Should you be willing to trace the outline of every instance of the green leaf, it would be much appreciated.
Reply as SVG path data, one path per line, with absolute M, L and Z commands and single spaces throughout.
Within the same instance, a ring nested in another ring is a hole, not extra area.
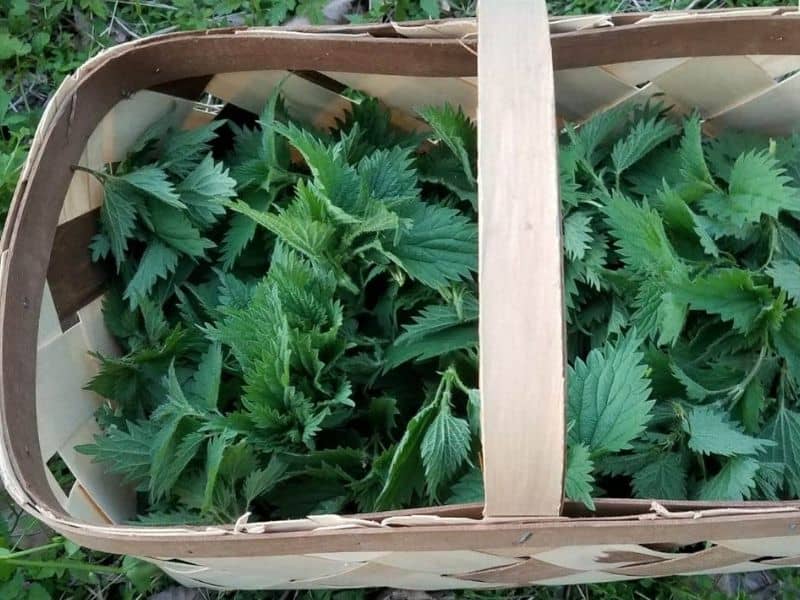
M 161 467 L 153 471 L 158 482 L 158 487 L 154 488 L 154 493 L 160 496 L 172 490 L 181 477 L 186 471 L 188 465 L 198 454 L 202 445 L 206 438 L 202 432 L 193 431 L 188 433 L 179 441 L 172 446 L 169 458 Z
M 208 441 L 207 448 L 205 470 L 205 490 L 203 496 L 202 509 L 205 513 L 210 509 L 213 503 L 215 486 L 217 485 L 218 476 L 224 455 L 230 441 L 234 438 L 236 433 L 226 430 L 221 433 L 213 437 Z
M 724 321 L 731 321 L 734 328 L 742 333 L 749 333 L 757 324 L 758 317 L 769 307 L 773 299 L 769 287 L 754 284 L 750 272 L 741 269 L 729 268 L 696 277 L 692 282 L 678 282 L 673 289 L 673 294 L 678 301 L 685 302 L 693 309 L 717 315 Z
M 792 497 L 800 496 L 800 414 L 781 405 L 777 412 L 761 433 L 762 437 L 772 440 L 776 443 L 766 450 L 764 461 L 777 463 L 784 465 L 784 486 Z
M 267 493 L 284 480 L 287 470 L 287 464 L 276 458 L 272 457 L 265 468 L 255 470 L 248 475 L 245 481 L 243 491 L 248 507 L 259 497 Z
M 125 255 L 128 249 L 128 241 L 133 235 L 135 230 L 137 217 L 136 205 L 139 200 L 135 195 L 130 195 L 130 186 L 120 182 L 116 179 L 110 179 L 104 182 L 104 201 L 101 211 L 101 224 L 110 244 L 111 253 L 114 256 L 118 271 L 125 259 Z
M 800 308 L 787 310 L 779 329 L 771 333 L 775 348 L 779 354 L 785 361 L 791 373 L 800 373 Z
M 183 202 L 194 219 L 206 226 L 212 225 L 225 211 L 223 201 L 235 196 L 236 181 L 228 175 L 228 171 L 221 162 L 215 162 L 209 153 L 189 174 L 179 185 L 177 189 Z
M 335 227 L 331 223 L 315 218 L 308 204 L 309 195 L 313 193 L 302 183 L 296 187 L 296 200 L 286 208 L 275 213 L 256 209 L 241 201 L 237 201 L 229 206 L 232 210 L 249 218 L 259 225 L 263 226 L 291 247 L 309 258 L 313 260 L 324 261 L 334 245 L 334 239 L 337 232 Z
M 660 144 L 677 134 L 678 130 L 676 126 L 667 120 L 655 117 L 648 120 L 642 120 L 636 123 L 626 136 L 615 143 L 611 155 L 612 160 L 617 176 L 640 160 Z
M 434 288 L 447 285 L 448 283 L 470 278 L 471 274 L 477 271 L 477 225 L 458 211 L 442 206 L 416 201 L 407 204 L 402 210 L 398 210 L 400 216 L 411 221 L 411 227 L 406 231 L 401 233 L 398 240 L 392 245 L 392 251 L 409 275 L 424 284 Z
M 355 169 L 346 163 L 342 147 L 337 145 L 330 146 L 321 141 L 308 131 L 299 127 L 292 123 L 286 125 L 276 122 L 273 126 L 277 132 L 284 136 L 302 155 L 313 175 L 313 187 L 318 188 L 329 200 L 333 205 L 341 208 L 345 211 L 349 212 L 360 195 L 360 179 Z
M 483 474 L 478 468 L 472 468 L 453 484 L 450 491 L 450 495 L 446 502 L 448 505 L 453 504 L 482 503 L 484 500 L 484 491 Z
M 124 481 L 136 484 L 143 484 L 149 480 L 151 460 L 151 447 L 154 430 L 151 423 L 144 421 L 140 423 L 128 422 L 125 430 L 115 427 L 107 429 L 104 434 L 95 436 L 94 443 L 76 446 L 76 451 L 93 457 L 93 462 L 103 462 L 108 471 L 122 476 Z
M 661 301 L 658 305 L 658 329 L 660 333 L 658 340 L 658 345 L 672 345 L 676 343 L 683 329 L 686 319 L 688 307 L 685 303 L 676 300 L 675 296 L 671 292 L 666 292 L 661 297 Z
M 585 362 L 578 357 L 568 371 L 568 413 L 575 422 L 569 433 L 569 445 L 585 444 L 593 455 L 608 452 L 617 452 L 630 447 L 630 442 L 640 435 L 648 422 L 653 402 L 650 398 L 650 383 L 647 373 L 648 369 L 643 363 L 643 355 L 639 348 L 641 341 L 633 331 L 615 344 L 607 343 L 601 348 L 595 348 L 589 354 Z
M 766 151 L 752 150 L 740 155 L 736 160 L 730 174 L 729 188 L 727 193 L 717 192 L 708 195 L 702 201 L 702 206 L 710 216 L 734 228 L 741 228 L 748 224 L 758 224 L 763 214 L 776 218 L 781 210 L 800 210 L 800 203 L 787 185 L 790 181 L 776 159 Z
M 123 298 L 129 301 L 131 309 L 136 309 L 141 299 L 148 295 L 159 279 L 167 279 L 170 273 L 174 272 L 178 264 L 179 256 L 175 250 L 158 240 L 152 240 L 147 246 L 143 254 L 136 271 L 124 291 Z
M 671 272 L 681 269 L 681 265 L 668 238 L 660 215 L 646 204 L 638 205 L 622 195 L 614 192 L 604 210 L 619 253 L 627 267 L 637 272 L 654 274 L 662 277 Z
M 578 211 L 571 214 L 565 218 L 563 223 L 564 245 L 564 250 L 568 258 L 575 261 L 582 260 L 589 248 L 592 238 L 591 215 L 585 212 Z
M 578 155 L 582 158 L 591 166 L 595 166 L 605 155 L 604 149 L 611 141 L 612 137 L 622 129 L 628 117 L 627 107 L 619 106 L 606 111 L 599 112 L 586 121 L 577 129 L 570 125 L 565 128 Z
M 445 146 L 437 146 L 425 153 L 417 156 L 418 178 L 420 182 L 430 183 L 440 185 L 456 195 L 459 199 L 470 203 L 473 209 L 477 209 L 477 182 L 470 179 L 464 171 L 461 161 Z
M 475 124 L 465 115 L 461 108 L 446 103 L 440 107 L 427 106 L 419 111 L 420 116 L 431 126 L 436 139 L 444 143 L 461 163 L 461 167 L 471 183 L 476 181 L 473 169 L 473 161 L 477 155 L 477 132 Z
M 724 456 L 747 455 L 761 454 L 767 447 L 774 445 L 770 440 L 754 438 L 743 433 L 737 424 L 730 422 L 726 414 L 707 406 L 695 406 L 687 413 L 683 428 L 689 434 L 688 447 L 692 450 L 704 455 L 713 454 Z
M 758 433 L 761 412 L 764 407 L 766 398 L 763 384 L 757 378 L 753 378 L 747 386 L 739 402 L 739 409 L 742 423 L 746 432 L 753 434 Z
M 715 476 L 701 484 L 698 494 L 698 500 L 741 501 L 750 498 L 756 484 L 755 477 L 759 469 L 759 462 L 752 458 L 739 456 L 729 459 Z
M 16 56 L 23 56 L 31 52 L 31 45 L 16 36 L 14 36 L 7 32 L 0 32 L 0 61 L 4 61 Z
M 773 280 L 775 286 L 785 290 L 796 306 L 800 304 L 800 265 L 796 262 L 788 260 L 774 260 L 766 272 Z
M 594 464 L 590 456 L 589 448 L 583 442 L 569 447 L 567 455 L 567 465 L 564 486 L 564 494 L 570 499 L 582 502 L 590 510 L 594 510 L 595 506 L 592 496 L 592 491 L 594 480 L 593 474 Z
M 155 433 L 149 441 L 151 448 L 150 480 L 149 484 L 150 502 L 157 502 L 167 496 L 180 475 L 180 471 L 173 468 L 173 460 L 177 452 L 178 447 L 183 443 L 180 427 L 185 415 L 178 413 L 173 413 L 161 421 Z M 196 435 L 191 439 L 199 443 Z M 189 446 L 194 447 L 194 443 Z
M 426 431 L 420 446 L 421 455 L 430 494 L 435 499 L 442 484 L 448 482 L 458 469 L 468 460 L 471 437 L 469 425 L 465 420 L 454 416 L 448 403 L 442 401 L 438 413 Z
M 440 18 L 441 14 L 439 0 L 420 0 L 420 10 L 424 13 L 427 18 L 432 19 L 436 19 Z
M 205 251 L 209 248 L 214 247 L 214 243 L 207 239 L 202 237 L 199 230 L 194 226 L 183 211 L 161 203 L 150 203 L 149 208 L 151 215 L 154 233 L 163 241 L 176 250 L 195 258 L 205 257 Z
M 217 136 L 216 130 L 225 125 L 226 121 L 222 119 L 215 119 L 205 125 L 189 129 L 171 129 L 166 136 L 159 135 L 156 137 L 162 137 L 162 147 L 160 151 L 161 165 L 168 171 L 182 178 L 187 177 L 196 167 L 202 157 L 206 156 L 211 149 L 210 144 Z
M 467 296 L 460 310 L 452 305 L 435 304 L 426 307 L 417 315 L 412 318 L 414 323 L 404 325 L 404 332 L 395 339 L 394 343 L 386 353 L 384 371 L 392 369 L 410 360 L 425 360 L 460 349 L 477 346 L 478 338 L 477 326 L 478 312 L 478 302 L 473 296 Z
M 196 371 L 188 387 L 188 393 L 196 399 L 196 403 L 206 409 L 214 411 L 217 407 L 222 370 L 222 351 L 219 343 L 210 343 L 208 350 L 201 358 Z
M 169 181 L 167 173 L 163 170 L 154 166 L 145 166 L 120 176 L 107 176 L 111 179 L 115 179 L 124 182 L 145 195 L 155 198 L 168 205 L 178 208 L 185 208 L 185 205 L 181 202 L 173 184 Z
M 704 155 L 702 141 L 702 124 L 700 116 L 695 113 L 684 121 L 683 134 L 678 151 L 681 161 L 681 173 L 687 182 L 682 188 L 682 193 L 688 202 L 692 203 L 716 186 L 707 165 Z
M 646 461 L 644 465 L 633 474 L 632 483 L 636 497 L 641 498 L 664 500 L 684 500 L 687 496 L 687 471 L 681 456 L 675 453 L 663 453 Z
M 423 466 L 421 462 L 420 448 L 424 437 L 431 423 L 438 414 L 438 406 L 434 403 L 430 403 L 419 411 L 408 423 L 406 431 L 395 449 L 385 483 L 375 503 L 375 510 L 385 510 L 402 505 L 413 493 L 412 483 L 416 480 L 416 476 L 422 472 Z

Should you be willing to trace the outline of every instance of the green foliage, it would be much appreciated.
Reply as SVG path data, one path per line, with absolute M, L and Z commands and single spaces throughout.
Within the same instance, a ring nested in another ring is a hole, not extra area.
M 466 475 L 474 470 L 478 448 L 477 379 L 477 217 L 469 199 L 453 199 L 451 186 L 429 180 L 421 189 L 419 174 L 428 157 L 418 149 L 423 138 L 388 128 L 388 111 L 366 98 L 335 129 L 323 135 L 291 119 L 275 93 L 253 126 L 233 127 L 233 149 L 220 160 L 211 151 L 220 130 L 217 122 L 187 133 L 158 122 L 139 139 L 131 156 L 94 174 L 107 194 L 93 246 L 95 259 L 115 262 L 117 288 L 108 294 L 103 308 L 108 326 L 128 353 L 121 358 L 100 357 L 101 370 L 88 387 L 115 403 L 99 415 L 107 431 L 80 449 L 147 492 L 141 521 L 164 524 L 172 518 L 197 523 L 231 521 L 250 508 L 262 518 L 340 511 L 353 504 L 364 510 L 433 503 L 452 496 L 482 493 Z M 422 111 L 432 123 L 430 142 L 474 179 L 476 131 L 460 110 L 448 107 Z M 374 124 L 388 133 L 377 140 L 367 127 Z M 303 161 L 292 161 L 290 147 L 298 152 Z
M 590 482 L 593 492 L 661 498 L 733 499 L 795 497 L 798 484 L 793 432 L 798 399 L 796 373 L 800 372 L 800 313 L 795 309 L 800 241 L 796 232 L 796 187 L 787 139 L 775 141 L 729 132 L 712 141 L 703 139 L 698 116 L 687 117 L 680 129 L 660 114 L 660 108 L 647 106 L 625 112 L 618 108 L 601 114 L 577 128 L 567 125 L 561 148 L 561 170 L 569 360 L 568 385 L 569 444 L 574 466 L 567 476 L 574 497 L 588 503 L 585 489 L 575 482 Z M 588 450 L 588 475 L 577 448 Z
M 10 600 L 46 600 L 64 597 L 85 600 L 105 594 L 121 598 L 133 598 L 146 593 L 159 586 L 163 576 L 155 566 L 137 559 L 116 557 L 86 550 L 74 543 L 59 536 L 54 536 L 36 521 L 27 515 L 3 493 L 0 497 L 3 517 L 0 521 L 0 597 Z
M 234 127 L 233 149 L 219 160 L 210 152 L 219 130 L 216 123 L 190 133 L 155 125 L 126 160 L 96 174 L 107 191 L 94 255 L 115 260 L 121 292 L 109 293 L 105 309 L 108 325 L 129 353 L 121 359 L 101 357 L 102 368 L 89 387 L 117 404 L 116 412 L 102 414 L 107 433 L 82 450 L 137 484 L 150 500 L 142 519 L 164 523 L 171 517 L 209 523 L 233 519 L 249 508 L 263 518 L 301 515 L 310 511 L 377 510 L 481 496 L 477 362 L 477 217 L 474 203 L 476 131 L 460 110 L 448 106 L 420 111 L 432 128 L 426 139 L 391 129 L 385 109 L 363 95 L 336 128 L 322 134 L 290 118 L 278 94 L 273 95 L 254 126 Z M 623 481 L 637 497 L 722 499 L 791 496 L 799 486 L 793 441 L 795 391 L 794 366 L 800 363 L 800 309 L 792 307 L 796 293 L 793 184 L 775 157 L 737 142 L 737 156 L 720 157 L 734 146 L 708 145 L 695 115 L 678 128 L 655 108 L 603 113 L 579 129 L 567 126 L 561 152 L 569 358 L 567 494 L 591 507 L 592 497 Z M 652 162 L 669 150 L 678 162 Z M 183 148 L 180 161 L 170 149 Z

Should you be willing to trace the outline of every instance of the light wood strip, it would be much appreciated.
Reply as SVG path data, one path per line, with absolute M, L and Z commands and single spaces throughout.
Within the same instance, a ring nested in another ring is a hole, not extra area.
M 560 210 L 557 181 L 556 138 L 552 65 L 545 2 L 511 1 L 485 4 L 479 17 L 482 43 L 479 58 L 479 89 L 480 353 L 486 517 L 558 515 L 561 507 L 564 458 L 564 356 Z

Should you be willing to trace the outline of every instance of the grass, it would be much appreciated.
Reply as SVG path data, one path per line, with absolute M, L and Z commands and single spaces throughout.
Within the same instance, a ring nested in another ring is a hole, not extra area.
M 313 23 L 324 21 L 325 0 L 0 0 L 0 178 L 0 222 L 4 220 L 30 141 L 46 100 L 61 80 L 92 55 L 109 46 L 143 36 L 172 31 L 234 25 L 277 25 L 298 17 Z M 61 598 L 143 598 L 166 588 L 164 599 L 188 597 L 169 594 L 170 583 L 150 566 L 137 561 L 88 552 L 59 537 L 49 537 L 36 522 L 0 496 L 0 596 L 3 600 Z M 724 598 L 800 598 L 800 577 L 787 569 L 768 576 L 674 578 L 610 584 L 450 594 L 436 594 L 433 598 L 457 598 L 465 600 L 720 600 Z M 354 0 L 346 17 L 354 22 L 474 15 L 476 0 L 451 0 L 447 3 L 429 0 Z M 550 0 L 550 13 L 564 14 L 788 4 L 792 2 L 709 0 Z M 284 600 L 351 600 L 396 598 L 382 592 L 307 592 L 277 596 Z M 230 598 L 265 598 L 267 594 L 239 593 L 225 595 Z M 221 594 L 203 591 L 197 598 L 222 598 Z

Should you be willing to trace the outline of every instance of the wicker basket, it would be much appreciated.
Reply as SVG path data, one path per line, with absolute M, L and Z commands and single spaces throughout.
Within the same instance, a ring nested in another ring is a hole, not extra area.
M 513 1 L 489 4 L 481 18 L 481 54 L 476 61 L 473 21 L 335 28 L 290 32 L 250 29 L 167 35 L 118 46 L 91 60 L 63 84 L 50 103 L 38 129 L 2 238 L 0 294 L 0 464 L 6 489 L 27 511 L 74 541 L 91 548 L 146 557 L 184 584 L 224 588 L 341 588 L 379 586 L 428 589 L 574 583 L 681 574 L 750 570 L 800 564 L 800 503 L 673 503 L 652 506 L 648 501 L 600 499 L 594 514 L 561 499 L 564 431 L 564 370 L 554 116 L 576 121 L 621 102 L 639 102 L 662 92 L 677 111 L 698 107 L 709 129 L 733 127 L 785 134 L 800 120 L 800 20 L 796 11 L 773 9 L 684 14 L 593 16 L 551 20 L 548 42 L 543 3 Z M 209 528 L 124 526 L 133 511 L 134 493 L 72 448 L 98 431 L 92 414 L 101 400 L 81 388 L 97 368 L 87 351 L 114 352 L 99 309 L 107 274 L 90 263 L 87 248 L 103 193 L 93 180 L 70 165 L 98 166 L 121 158 L 139 133 L 169 110 L 187 128 L 210 119 L 191 102 L 204 91 L 246 110 L 257 110 L 289 70 L 284 89 L 290 111 L 323 126 L 346 108 L 341 88 L 356 87 L 383 99 L 401 125 L 415 128 L 414 107 L 448 100 L 476 116 L 480 77 L 481 315 L 481 361 L 487 506 L 467 505 L 348 517 L 329 515 L 290 521 L 228 524 Z M 62 491 L 46 464 L 58 453 L 77 479 L 71 490 Z M 531 181 L 537 181 L 537 196 L 530 197 Z

